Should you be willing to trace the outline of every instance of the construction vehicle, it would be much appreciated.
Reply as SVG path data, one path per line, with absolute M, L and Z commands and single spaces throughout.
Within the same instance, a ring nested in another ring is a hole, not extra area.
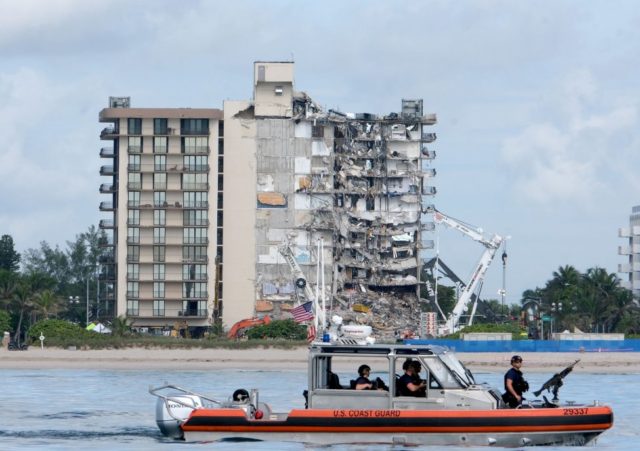
M 468 309 L 472 299 L 474 302 L 472 314 L 475 313 L 476 304 L 478 296 L 474 294 L 481 285 L 487 270 L 493 259 L 497 251 L 505 239 L 495 233 L 491 238 L 486 238 L 482 231 L 473 228 L 433 208 L 434 220 L 437 224 L 442 224 L 453 229 L 457 230 L 483 245 L 486 249 L 482 254 L 478 263 L 473 271 L 470 279 L 460 292 L 459 297 L 452 311 L 449 315 L 445 324 L 438 328 L 438 335 L 441 336 L 457 332 L 461 329 L 460 320 L 463 313 Z
M 267 325 L 271 323 L 271 318 L 268 316 L 261 318 L 256 317 L 252 318 L 244 319 L 237 322 L 233 325 L 227 334 L 227 338 L 232 339 L 238 338 L 241 333 L 245 330 L 249 328 L 261 325 Z

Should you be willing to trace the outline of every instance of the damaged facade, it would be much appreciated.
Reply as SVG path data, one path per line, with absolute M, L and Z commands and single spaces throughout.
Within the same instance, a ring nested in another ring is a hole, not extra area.
M 275 80 L 267 79 L 273 63 L 256 63 L 258 76 L 262 72 L 273 89 L 260 92 L 262 80 L 256 82 L 256 103 L 280 97 L 278 86 L 291 93 L 290 107 L 280 109 L 281 116 L 259 115 L 259 108 L 255 108 L 257 193 L 256 238 L 257 314 L 282 315 L 304 291 L 295 287 L 292 272 L 282 255 L 283 247 L 293 253 L 309 284 L 321 293 L 323 286 L 328 307 L 349 319 L 368 323 L 380 329 L 398 329 L 417 322 L 421 266 L 426 251 L 434 248 L 429 232 L 435 229 L 433 222 L 423 214 L 423 208 L 435 193 L 433 178 L 436 172 L 432 165 L 436 153 L 428 147 L 437 137 L 430 127 L 437 121 L 434 114 L 424 114 L 422 100 L 402 100 L 400 112 L 381 116 L 373 114 L 347 114 L 333 110 L 323 111 L 307 94 L 293 91 L 293 78 Z M 318 240 L 324 244 L 324 286 L 318 275 Z
M 210 325 L 214 308 L 226 326 L 253 316 L 289 317 L 288 311 L 301 299 L 324 294 L 328 308 L 353 321 L 370 324 L 382 331 L 417 325 L 421 267 L 433 246 L 434 225 L 425 208 L 435 193 L 432 142 L 437 138 L 431 127 L 437 117 L 423 112 L 422 100 L 401 100 L 399 112 L 384 115 L 347 113 L 323 109 L 306 94 L 293 89 L 293 62 L 255 62 L 252 101 L 225 101 L 222 109 L 156 109 L 130 108 L 128 97 L 125 105 L 111 105 L 100 113 L 100 120 L 114 125 L 102 138 L 114 141 L 113 148 L 102 149 L 101 156 L 114 159 L 108 193 L 113 201 L 100 206 L 102 211 L 113 212 L 113 220 L 105 220 L 103 229 L 113 234 L 103 262 L 108 270 L 114 316 L 126 314 L 139 326 L 159 330 L 178 321 L 190 328 Z M 320 270 L 319 252 L 323 252 L 324 264 Z M 189 265 L 198 265 L 195 279 Z

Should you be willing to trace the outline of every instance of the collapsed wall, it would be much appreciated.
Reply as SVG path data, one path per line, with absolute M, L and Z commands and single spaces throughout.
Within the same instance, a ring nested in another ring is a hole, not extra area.
M 331 110 L 324 112 L 304 93 L 295 93 L 290 117 L 257 118 L 257 209 L 256 238 L 257 248 L 256 313 L 282 317 L 299 299 L 325 295 L 327 308 L 340 313 L 345 319 L 372 325 L 380 331 L 393 331 L 410 326 L 417 329 L 419 290 L 422 264 L 433 244 L 429 233 L 435 226 L 423 212 L 436 190 L 433 185 L 435 152 L 428 147 L 437 137 L 428 127 L 436 123 L 435 114 L 423 115 L 422 100 L 402 100 L 402 112 L 381 116 L 370 114 L 346 114 Z M 303 272 L 306 286 L 295 285 L 295 272 Z M 289 262 L 282 255 L 290 251 L 296 261 Z M 318 263 L 322 251 L 325 263 L 321 269 Z

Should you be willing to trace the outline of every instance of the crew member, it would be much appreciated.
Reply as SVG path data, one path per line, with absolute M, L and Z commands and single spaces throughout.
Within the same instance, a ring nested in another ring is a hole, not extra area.
M 511 359 L 512 368 L 508 370 L 504 377 L 504 382 L 505 392 L 502 397 L 504 402 L 511 408 L 516 408 L 521 405 L 523 398 L 522 394 L 528 390 L 529 386 L 523 376 L 523 374 L 520 369 L 523 362 L 522 357 L 518 355 L 514 355 Z
M 404 375 L 399 378 L 397 387 L 399 396 L 405 396 L 424 397 L 426 393 L 426 383 L 420 379 L 419 373 L 419 369 L 421 366 L 417 361 L 406 360 L 403 365 Z
M 359 376 L 355 382 L 355 390 L 370 390 L 374 389 L 374 385 L 369 379 L 371 368 L 367 365 L 361 365 L 358 369 Z

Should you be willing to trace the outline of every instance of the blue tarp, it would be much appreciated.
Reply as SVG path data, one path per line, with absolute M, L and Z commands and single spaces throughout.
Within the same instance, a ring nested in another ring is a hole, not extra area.
M 449 339 L 419 339 L 417 340 L 405 340 L 405 344 L 429 344 L 445 346 L 456 352 L 511 352 L 515 353 L 526 352 L 640 352 L 640 339 L 610 340 L 514 340 L 468 341 Z

